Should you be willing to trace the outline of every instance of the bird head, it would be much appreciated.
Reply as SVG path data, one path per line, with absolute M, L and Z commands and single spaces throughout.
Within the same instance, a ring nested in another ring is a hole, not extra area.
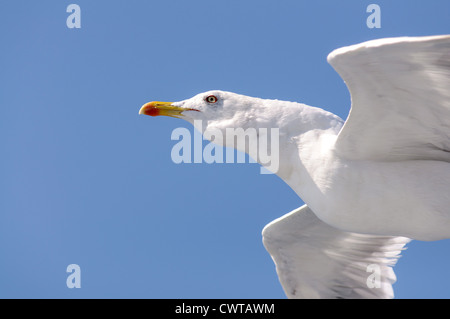
M 256 128 L 260 126 L 259 122 L 264 118 L 257 114 L 263 103 L 262 99 L 250 97 L 229 92 L 214 90 L 198 94 L 191 98 L 177 102 L 165 102 L 155 101 L 144 104 L 140 109 L 139 114 L 154 116 L 166 116 L 184 119 L 193 124 L 201 133 L 220 130 L 221 136 L 225 136 L 227 128 L 241 128 L 245 130 L 249 128 Z M 235 145 L 227 145 L 225 139 L 219 140 L 215 139 L 213 142 L 220 145 L 235 147 Z M 205 134 L 205 138 L 210 139 L 208 134 Z

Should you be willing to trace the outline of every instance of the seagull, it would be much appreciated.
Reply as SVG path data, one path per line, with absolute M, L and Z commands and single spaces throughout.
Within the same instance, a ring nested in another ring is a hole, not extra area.
M 300 103 L 256 98 L 218 90 L 209 91 L 179 102 L 150 102 L 143 105 L 138 113 L 153 116 L 164 115 L 186 120 L 203 133 L 207 131 L 223 132 L 224 137 L 228 128 L 279 129 L 279 167 L 274 172 L 297 193 L 306 204 L 266 225 L 262 231 L 263 243 L 273 259 L 280 282 L 288 298 L 394 298 L 392 285 L 396 280 L 393 268 L 406 244 L 413 240 L 431 241 L 450 238 L 450 35 L 388 38 L 373 40 L 335 50 L 329 54 L 327 60 L 343 79 L 351 93 L 351 108 L 346 121 L 327 111 Z M 248 153 L 246 144 L 213 137 L 210 133 L 207 138 L 219 145 L 232 147 Z M 258 158 L 254 159 L 263 166 L 268 166 Z

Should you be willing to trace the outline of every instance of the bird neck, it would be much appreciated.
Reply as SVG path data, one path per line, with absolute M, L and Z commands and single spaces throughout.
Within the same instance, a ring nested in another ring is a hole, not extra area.
M 344 121 L 337 116 L 322 109 L 295 102 L 275 101 L 271 101 L 266 105 L 266 109 L 262 114 L 276 114 L 276 116 L 272 116 L 270 121 L 261 116 L 255 117 L 259 121 L 254 125 L 260 128 L 271 126 L 270 130 L 270 136 L 267 137 L 267 149 L 269 149 L 271 158 L 271 163 L 267 163 L 267 159 L 258 157 L 258 161 L 261 165 L 277 175 L 290 185 L 304 179 L 303 176 L 308 174 L 314 168 L 320 165 L 320 161 L 328 157 L 324 155 L 331 150 Z M 265 134 L 259 134 L 259 146 L 263 151 L 265 145 L 261 145 L 261 137 L 264 142 Z M 259 155 L 262 155 L 261 150 Z
M 274 137 L 271 137 L 270 149 L 271 161 L 267 162 L 259 156 L 258 161 L 261 165 L 277 175 L 296 192 L 299 197 L 313 209 L 322 209 L 326 201 L 323 201 L 323 187 L 327 186 L 327 168 L 332 167 L 335 159 L 333 150 L 335 142 L 343 124 L 342 118 L 318 108 L 296 103 L 284 104 L 278 112 L 281 116 L 276 117 L 275 128 L 279 128 L 278 145 L 273 143 Z

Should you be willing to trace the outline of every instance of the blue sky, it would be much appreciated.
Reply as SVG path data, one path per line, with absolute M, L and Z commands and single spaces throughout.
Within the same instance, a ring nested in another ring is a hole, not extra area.
M 169 154 L 175 142 L 169 138 L 176 127 L 193 128 L 187 122 L 171 118 L 138 116 L 140 105 L 152 100 L 178 101 L 210 89 L 219 89 L 259 97 L 296 101 L 323 108 L 346 119 L 350 105 L 349 94 L 342 80 L 326 61 L 327 54 L 336 48 L 382 37 L 450 34 L 450 1 L 328 1 L 180 1 L 49 1 L 0 1 L 0 143 L 2 150 L 0 161 L 0 298 L 285 298 L 272 261 L 261 242 L 261 230 L 268 222 L 300 206 L 303 202 L 275 175 L 260 175 L 258 164 L 174 164 Z M 395 269 L 398 279 L 394 287 L 397 298 L 450 298 L 450 278 L 448 274 L 450 241 L 437 242 L 412 242 Z M 67 5 L 77 3 L 81 9 L 81 29 L 70 29 L 66 27 Z M 371 2 L 381 6 L 381 29 L 368 29 L 366 8 Z M 69 289 L 66 285 L 68 264 L 78 264 L 81 269 L 81 289 Z

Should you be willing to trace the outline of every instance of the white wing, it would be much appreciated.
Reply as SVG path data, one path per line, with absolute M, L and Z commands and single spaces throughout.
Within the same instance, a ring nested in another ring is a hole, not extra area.
M 319 220 L 308 207 L 305 205 L 266 225 L 263 231 L 263 239 L 264 245 L 272 257 L 276 265 L 277 274 L 286 294 L 290 298 L 393 298 L 392 284 L 397 280 L 392 268 L 396 262 L 403 247 L 410 239 L 402 237 L 375 236 L 369 235 L 343 232 L 330 226 Z M 375 284 L 374 288 L 368 287 Z
M 336 148 L 339 154 L 350 159 L 365 159 L 391 161 L 412 160 L 417 159 L 436 160 L 450 162 L 450 35 L 427 37 L 409 37 L 375 40 L 356 45 L 335 50 L 328 57 L 328 61 L 345 81 L 351 94 L 352 104 L 349 116 L 338 137 Z

